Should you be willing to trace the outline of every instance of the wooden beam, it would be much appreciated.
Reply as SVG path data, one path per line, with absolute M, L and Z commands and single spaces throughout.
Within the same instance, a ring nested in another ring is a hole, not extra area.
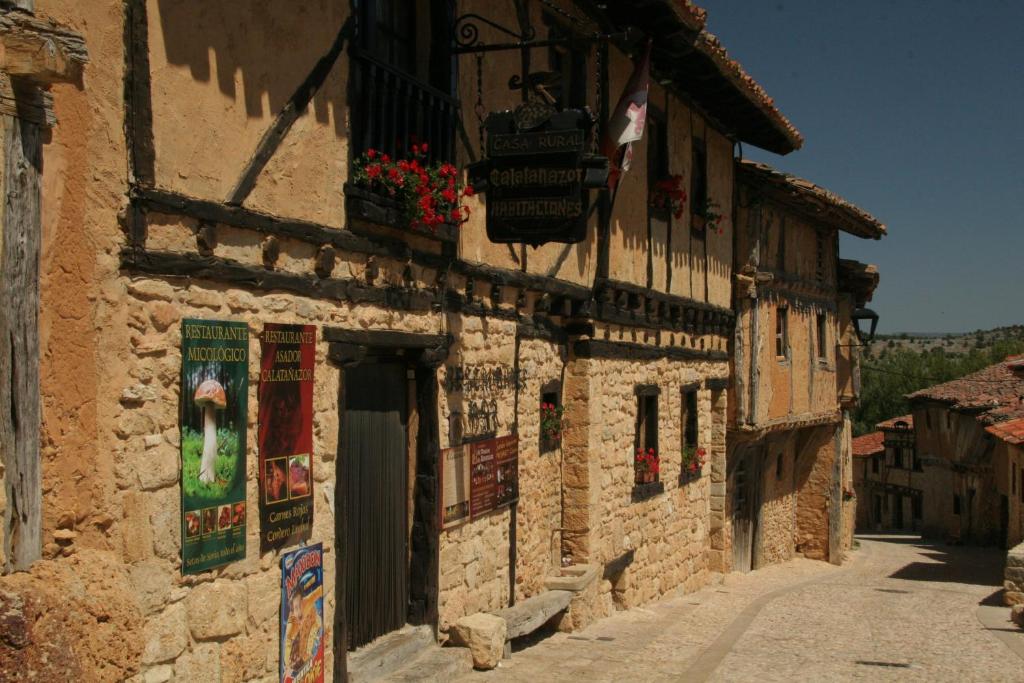
M 0 253 L 0 294 L 6 302 L 0 309 L 0 458 L 5 469 L 4 483 L 7 503 L 4 513 L 2 537 L 7 570 L 27 570 L 41 554 L 41 504 L 40 447 L 39 340 L 38 324 L 40 237 L 40 180 L 42 164 L 42 132 L 39 126 L 10 116 L 3 116 L 3 192 L 2 249 Z
M 332 327 L 324 327 L 323 332 L 324 341 L 352 344 L 373 348 L 394 348 L 413 349 L 446 348 L 453 342 L 450 335 L 423 334 L 388 330 L 356 330 Z
M 79 82 L 83 68 L 89 59 L 84 40 L 80 34 L 65 28 L 52 21 L 36 17 L 21 11 L 0 11 L 0 69 L 10 75 L 24 77 L 39 83 L 70 82 Z

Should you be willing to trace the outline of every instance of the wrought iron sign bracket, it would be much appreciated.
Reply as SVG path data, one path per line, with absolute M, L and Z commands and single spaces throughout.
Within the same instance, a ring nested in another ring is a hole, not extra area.
M 569 47 L 574 45 L 616 41 L 628 41 L 635 36 L 633 30 L 609 34 L 597 33 L 556 39 L 536 40 L 536 30 L 528 25 L 522 33 L 518 33 L 476 13 L 467 13 L 455 18 L 453 29 L 454 43 L 451 49 L 453 54 L 474 54 L 487 52 L 543 48 L 555 46 Z M 480 24 L 487 25 L 500 33 L 515 39 L 515 42 L 488 44 L 480 39 Z

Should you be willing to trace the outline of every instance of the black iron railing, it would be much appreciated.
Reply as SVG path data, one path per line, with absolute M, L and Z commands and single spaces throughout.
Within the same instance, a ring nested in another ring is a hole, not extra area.
M 459 103 L 457 99 L 401 71 L 374 59 L 362 51 L 354 50 L 351 55 L 353 84 L 352 119 L 352 142 L 355 157 L 371 148 L 388 154 L 395 158 L 409 158 L 411 144 L 428 143 L 428 161 L 454 161 L 454 146 Z

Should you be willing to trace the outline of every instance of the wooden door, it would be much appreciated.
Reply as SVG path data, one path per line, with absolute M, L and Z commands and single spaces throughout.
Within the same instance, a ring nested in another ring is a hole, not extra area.
M 757 480 L 753 457 L 755 450 L 739 448 L 736 455 L 736 465 L 731 478 L 733 490 L 732 522 L 733 544 L 733 571 L 749 572 L 753 567 L 754 543 L 756 532 Z
M 345 369 L 345 404 L 341 451 L 345 460 L 343 468 L 346 506 L 346 538 L 341 550 L 346 566 L 345 598 L 349 649 L 354 649 L 405 625 L 408 611 L 409 576 L 407 539 L 408 517 L 407 403 L 406 366 L 396 363 L 368 363 Z

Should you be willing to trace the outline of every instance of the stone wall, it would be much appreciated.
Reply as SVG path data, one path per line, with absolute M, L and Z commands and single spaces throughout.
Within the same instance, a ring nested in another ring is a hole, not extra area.
M 590 551 L 586 561 L 608 563 L 632 551 L 633 561 L 614 584 L 606 581 L 601 590 L 605 608 L 636 606 L 650 601 L 680 587 L 689 593 L 708 582 L 708 567 L 711 467 L 705 466 L 705 476 L 681 485 L 681 393 L 683 385 L 724 374 L 724 363 L 590 361 L 590 456 L 597 461 L 600 498 L 596 503 L 595 528 L 590 529 Z M 661 459 L 661 478 L 665 492 L 635 503 L 631 497 L 634 486 L 634 447 L 637 401 L 634 384 L 656 384 L 660 387 L 658 448 Z M 711 392 L 703 388 L 698 394 L 700 444 L 708 449 L 710 459 L 715 456 L 712 446 Z
M 795 433 L 786 432 L 779 435 L 765 439 L 763 456 L 764 460 L 761 470 L 761 507 L 758 517 L 757 539 L 758 545 L 754 552 L 755 568 L 788 560 L 794 556 L 795 544 L 795 522 L 797 515 L 796 485 L 797 481 L 794 443 Z
M 1024 603 L 1024 544 L 1020 544 L 1008 550 L 1004 574 L 1004 585 L 1005 591 L 1003 595 L 1005 604 L 1014 605 Z
M 829 560 L 829 500 L 832 477 L 833 460 L 835 456 L 834 427 L 829 425 L 805 431 L 805 441 L 797 456 L 797 480 L 796 549 L 809 559 Z

